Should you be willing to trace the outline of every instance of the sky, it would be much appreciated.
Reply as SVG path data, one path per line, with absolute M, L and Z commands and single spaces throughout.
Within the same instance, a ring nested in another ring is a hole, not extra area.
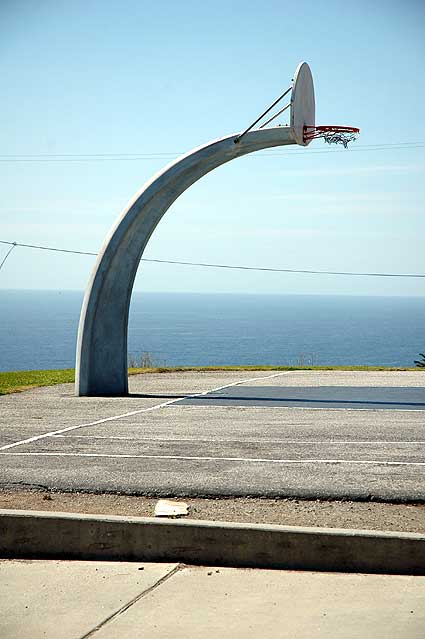
M 277 268 L 398 273 L 425 273 L 423 242 L 425 235 L 425 73 L 425 4 L 418 0 L 343 3 L 335 0 L 288 3 L 281 0 L 203 1 L 86 0 L 2 0 L 0 7 L 0 70 L 3 92 L 0 108 L 0 240 L 97 253 L 116 218 L 142 184 L 174 158 L 208 141 L 244 130 L 290 83 L 298 63 L 307 60 L 315 81 L 316 123 L 351 125 L 361 128 L 361 135 L 347 150 L 316 141 L 309 146 L 272 149 L 230 162 L 204 177 L 181 196 L 162 219 L 146 249 L 144 258 Z M 213 269 L 141 262 L 134 290 L 145 291 L 365 295 L 424 295 L 425 279 L 347 277 Z M 84 290 L 96 258 L 16 247 L 0 270 L 0 289 Z M 0 244 L 0 262 L 9 248 Z

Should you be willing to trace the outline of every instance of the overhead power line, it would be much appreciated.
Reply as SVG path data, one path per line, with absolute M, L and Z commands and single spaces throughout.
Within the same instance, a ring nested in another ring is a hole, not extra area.
M 0 264 L 0 270 L 1 270 L 7 259 L 13 250 L 16 246 L 16 243 L 14 242 L 12 243 L 8 243 L 11 244 L 11 247 L 8 251 L 3 259 Z
M 0 163 L 39 162 L 90 162 L 156 160 L 164 160 L 177 158 L 183 152 L 161 152 L 139 153 L 135 152 L 133 153 L 112 153 L 70 154 L 0 154 Z M 380 151 L 396 149 L 405 150 L 420 148 L 425 148 L 425 141 L 414 141 L 412 142 L 404 142 L 383 144 L 365 145 L 356 145 L 356 147 L 351 147 L 349 151 L 361 152 Z M 335 149 L 313 150 L 292 150 L 277 152 L 275 151 L 259 152 L 247 157 L 277 157 L 302 155 L 309 154 L 340 153 L 345 151 L 341 149 Z
M 142 258 L 142 261 L 146 262 L 209 268 L 215 268 L 254 271 L 269 272 L 330 275 L 353 276 L 376 277 L 399 278 L 425 278 L 425 274 L 387 273 L 363 272 L 339 271 L 304 269 L 277 268 L 267 267 L 256 267 L 241 265 L 233 265 L 209 263 L 192 262 L 176 260 L 167 260 L 148 258 Z M 97 253 L 58 248 L 45 246 L 19 243 L 0 240 L 0 243 L 12 246 L 5 258 L 0 266 L 1 267 L 15 246 L 35 249 L 73 254 L 93 256 L 97 256 Z
M 30 248 L 49 251 L 66 253 L 93 256 L 97 256 L 97 253 L 58 248 L 54 247 L 51 247 L 36 245 L 19 243 L 15 242 L 11 242 L 0 240 L 1 244 L 13 245 L 13 247 L 18 246 L 26 248 Z

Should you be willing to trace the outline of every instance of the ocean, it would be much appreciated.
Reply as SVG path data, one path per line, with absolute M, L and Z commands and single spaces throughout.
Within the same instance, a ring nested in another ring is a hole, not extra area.
M 413 366 L 419 352 L 425 352 L 425 297 L 378 297 L 299 295 L 262 295 L 163 293 L 134 293 L 131 306 L 129 332 L 129 355 L 137 362 L 146 351 L 155 364 L 164 366 L 235 365 L 360 365 Z M 2 290 L 0 294 L 0 371 L 74 368 L 77 330 L 83 292 Z

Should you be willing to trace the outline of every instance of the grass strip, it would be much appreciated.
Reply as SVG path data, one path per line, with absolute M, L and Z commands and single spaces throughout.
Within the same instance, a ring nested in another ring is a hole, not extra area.
M 342 371 L 417 371 L 422 369 L 414 368 L 371 366 L 276 366 L 249 365 L 245 366 L 216 366 L 194 367 L 164 367 L 142 368 L 129 368 L 129 375 L 155 373 L 188 372 L 241 371 L 291 371 L 304 370 L 325 371 L 329 370 Z M 0 395 L 18 392 L 37 387 L 50 386 L 65 383 L 71 383 L 75 381 L 75 369 L 65 369 L 63 370 L 45 370 L 0 372 Z
M 74 369 L 67 369 L 63 370 L 45 370 L 23 371 L 4 372 L 0 373 L 0 395 L 17 392 L 40 386 L 49 386 L 69 382 L 73 382 L 75 378 L 75 373 Z

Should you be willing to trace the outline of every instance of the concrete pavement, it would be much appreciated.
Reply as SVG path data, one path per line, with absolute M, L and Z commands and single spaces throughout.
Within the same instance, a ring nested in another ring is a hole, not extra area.
M 70 384 L 1 397 L 2 421 L 0 429 L 0 480 L 3 486 L 40 485 L 53 489 L 172 494 L 239 494 L 317 496 L 424 500 L 425 463 L 422 410 L 378 409 L 353 410 L 274 407 L 179 406 L 180 399 L 195 393 L 207 393 L 230 385 L 264 388 L 364 387 L 421 387 L 424 373 L 356 373 L 331 371 L 282 374 L 246 372 L 139 376 L 131 379 L 133 396 L 120 398 L 74 398 Z M 425 576 L 312 572 L 311 564 L 307 571 L 223 568 L 211 559 L 211 567 L 169 563 L 37 560 L 0 560 L 0 637 L 8 639 L 61 637 L 71 639 L 147 636 L 152 637 L 289 637 L 299 639 L 318 637 L 422 639 L 425 635 Z M 339 531 L 345 554 L 338 553 L 330 543 L 338 531 L 315 531 L 316 546 L 309 541 L 297 555 L 304 562 L 307 550 L 319 558 L 326 551 L 331 561 L 363 561 L 365 554 L 354 550 L 353 543 L 375 543 L 371 532 L 349 539 L 349 531 Z M 107 554 L 121 536 L 93 535 L 93 544 Z M 32 543 L 35 530 L 12 537 L 12 549 Z M 406 544 L 408 535 L 383 533 L 381 544 Z M 373 561 L 378 555 L 391 562 L 397 554 L 382 548 L 368 554 Z M 293 559 L 294 548 L 281 539 L 275 548 Z M 49 536 L 61 549 L 71 535 L 53 535 Z M 404 556 L 411 560 L 411 573 L 420 562 L 408 547 Z M 211 531 L 204 524 L 205 548 L 211 549 Z M 266 544 L 258 542 L 254 546 L 264 559 Z M 309 534 L 299 530 L 297 538 L 290 532 L 292 544 Z M 191 522 L 178 522 L 180 531 L 189 527 Z M 175 533 L 163 536 L 176 543 Z M 237 534 L 240 547 L 243 525 Z M 166 533 L 167 522 L 158 522 Z M 190 552 L 199 554 L 195 543 Z M 152 543 L 142 546 L 148 550 L 154 547 Z
M 102 639 L 131 638 L 142 636 L 165 639 L 222 637 L 310 639 L 316 637 L 335 639 L 387 639 L 392 636 L 407 639 L 423 639 L 425 631 L 425 577 L 305 572 L 213 567 L 193 567 L 184 565 L 118 562 L 38 561 L 0 561 L 0 581 L 2 585 L 0 624 L 0 636 L 5 639 L 57 639 L 84 639 L 90 637 Z
M 138 375 L 130 378 L 132 394 L 128 397 L 80 398 L 74 396 L 71 384 L 0 397 L 2 414 L 0 429 L 0 485 L 6 487 L 35 486 L 66 491 L 113 492 L 167 496 L 269 496 L 331 499 L 425 501 L 425 440 L 423 429 L 425 411 L 416 405 L 415 410 L 406 410 L 406 402 L 386 403 L 394 388 L 399 388 L 416 401 L 425 380 L 422 371 L 388 372 L 315 371 L 276 372 L 270 371 L 220 371 L 203 373 L 189 372 L 169 374 Z M 355 388 L 355 397 L 369 401 L 375 391 L 382 408 L 347 409 L 312 408 L 310 400 L 325 387 L 337 397 Z M 272 395 L 273 407 L 258 406 L 252 401 L 230 406 L 214 406 L 214 395 L 221 390 L 237 398 L 256 391 L 257 396 Z M 276 398 L 287 397 L 288 388 L 297 393 L 297 408 L 282 406 Z M 186 399 L 200 393 L 201 399 Z M 201 401 L 209 402 L 207 406 L 195 405 Z
M 270 568 L 389 574 L 425 575 L 425 535 L 418 533 L 290 526 L 185 519 L 177 521 L 167 518 L 126 517 L 70 513 L 14 510 L 0 510 L 0 557 L 15 559 L 63 559 L 179 562 L 200 565 L 214 564 L 232 567 Z

